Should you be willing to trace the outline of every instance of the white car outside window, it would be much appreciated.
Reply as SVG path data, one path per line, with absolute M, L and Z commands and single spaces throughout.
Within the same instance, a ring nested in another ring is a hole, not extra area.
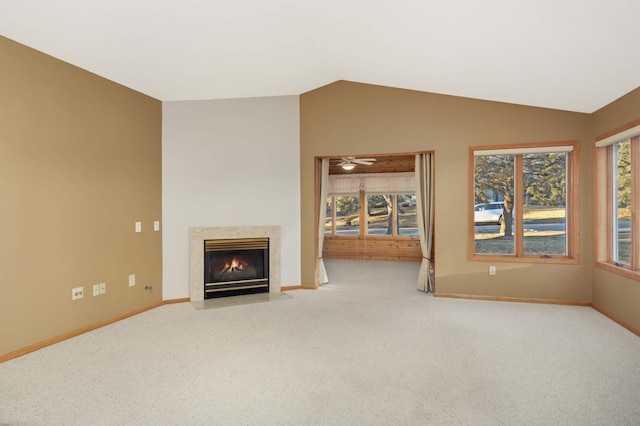
M 476 204 L 474 207 L 474 223 L 493 223 L 500 224 L 502 219 L 503 212 L 504 206 L 503 202 L 493 202 L 489 203 Z

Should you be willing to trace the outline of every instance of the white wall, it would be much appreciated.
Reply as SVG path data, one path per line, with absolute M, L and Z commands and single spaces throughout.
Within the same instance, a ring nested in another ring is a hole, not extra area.
M 189 227 L 281 225 L 282 286 L 300 285 L 300 227 L 299 96 L 203 101 L 163 102 L 162 168 L 163 182 L 163 300 L 189 297 Z

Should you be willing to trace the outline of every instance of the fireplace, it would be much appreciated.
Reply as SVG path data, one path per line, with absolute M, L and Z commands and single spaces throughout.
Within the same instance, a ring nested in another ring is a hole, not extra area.
M 269 238 L 237 238 L 232 239 L 212 239 L 204 241 L 204 299 L 269 292 Z
M 205 241 L 212 240 L 234 240 L 268 238 L 268 260 L 264 257 L 264 269 L 263 274 L 269 278 L 268 293 L 256 294 L 250 294 L 246 298 L 255 299 L 275 297 L 281 295 L 281 233 L 280 226 L 229 226 L 227 227 L 191 227 L 189 233 L 189 288 L 190 300 L 197 309 L 205 308 L 209 304 L 214 304 L 224 300 L 224 298 L 211 298 L 205 302 L 204 286 L 205 268 Z

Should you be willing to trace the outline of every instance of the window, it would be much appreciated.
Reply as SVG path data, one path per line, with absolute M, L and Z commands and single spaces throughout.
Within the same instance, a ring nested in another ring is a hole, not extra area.
M 563 263 L 576 263 L 577 225 L 577 192 L 578 142 L 555 143 L 532 144 L 504 147 L 485 147 L 471 148 L 472 180 L 472 215 L 473 243 L 470 249 L 471 260 L 492 260 Z
M 393 227 L 393 195 L 367 195 L 367 235 L 392 235 Z
M 418 234 L 415 194 L 367 195 L 363 190 L 361 195 L 341 195 L 331 196 L 327 198 L 325 226 L 325 235 L 360 235 L 383 236 L 417 236 Z M 366 201 L 366 209 L 363 213 L 367 219 L 366 224 L 360 225 L 361 211 L 360 196 Z
M 613 209 L 612 222 L 612 234 L 613 242 L 612 261 L 629 266 L 631 266 L 631 237 L 630 233 L 631 205 L 631 169 L 630 154 L 631 140 L 627 139 L 623 141 L 615 143 L 612 147 L 612 154 L 613 163 L 611 180 L 613 185 L 611 205 Z
M 324 234 L 329 235 L 345 236 L 349 235 L 354 236 L 360 234 L 361 212 L 360 194 L 346 194 L 344 195 L 335 195 L 327 197 L 326 206 L 326 212 Z
M 403 194 L 396 196 L 397 226 L 397 231 L 398 235 L 419 235 L 417 220 L 416 205 L 416 194 Z
M 596 143 L 596 245 L 597 266 L 636 279 L 640 279 L 640 228 L 637 216 L 640 205 L 640 195 L 638 191 L 640 160 L 640 126 L 632 125 L 607 137 L 600 138 Z
M 418 235 L 417 220 L 415 201 L 415 194 L 391 194 L 387 195 L 367 195 L 367 235 Z
M 419 234 L 417 223 L 415 187 L 415 174 L 411 172 L 343 175 L 330 175 L 328 182 L 328 191 L 330 195 L 327 199 L 325 227 L 324 235 L 401 236 L 411 237 Z
M 324 235 L 330 235 L 334 233 L 334 226 L 333 226 L 335 222 L 333 216 L 333 197 L 327 197 L 326 204 L 326 213 L 325 220 Z

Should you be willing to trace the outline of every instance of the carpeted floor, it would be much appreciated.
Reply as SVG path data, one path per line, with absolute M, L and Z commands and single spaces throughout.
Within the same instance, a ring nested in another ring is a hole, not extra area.
M 417 263 L 326 261 L 331 282 L 316 290 L 296 290 L 270 302 L 197 310 L 189 303 L 166 305 L 16 359 L 0 364 L 0 424 L 28 425 L 414 425 L 640 425 L 640 338 L 590 308 L 581 307 L 434 298 L 414 290 L 418 267 Z

